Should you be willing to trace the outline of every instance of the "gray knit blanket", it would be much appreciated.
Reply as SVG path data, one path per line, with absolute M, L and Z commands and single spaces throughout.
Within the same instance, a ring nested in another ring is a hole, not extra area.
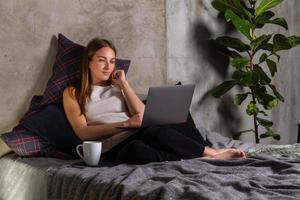
M 291 152 L 295 150 L 297 155 L 299 149 L 299 145 L 292 145 L 285 149 L 275 150 L 276 155 L 284 155 L 286 156 L 272 156 L 271 149 L 257 149 L 250 152 L 250 157 L 242 159 L 237 159 L 228 161 L 195 159 L 170 162 L 154 163 L 143 165 L 128 165 L 124 164 L 111 167 L 87 167 L 81 161 L 48 168 L 49 177 L 49 199 L 88 200 L 103 200 L 120 199 L 124 200 L 135 199 L 147 199 L 151 200 L 168 199 L 228 199 L 232 200 L 237 199 L 247 199 L 298 200 L 300 199 L 300 158 L 294 156 L 290 158 L 286 155 L 286 149 Z

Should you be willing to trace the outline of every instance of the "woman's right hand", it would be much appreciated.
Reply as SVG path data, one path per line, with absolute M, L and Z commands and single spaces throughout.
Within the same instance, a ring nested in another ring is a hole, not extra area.
M 142 118 L 143 118 L 142 114 L 139 113 L 133 116 L 129 119 L 124 122 L 122 127 L 125 128 L 137 128 L 141 127 L 142 122 Z
M 123 83 L 124 84 L 126 82 L 126 78 L 124 70 L 116 70 L 112 72 L 111 77 L 112 84 L 117 85 L 121 87 Z

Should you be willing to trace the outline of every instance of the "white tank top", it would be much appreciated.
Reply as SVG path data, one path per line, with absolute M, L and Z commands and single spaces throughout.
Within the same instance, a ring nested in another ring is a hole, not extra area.
M 112 86 L 114 85 L 106 86 L 102 86 L 92 85 L 92 91 L 90 100 L 87 101 L 85 105 L 85 114 L 88 125 L 103 124 L 125 121 L 130 118 L 130 116 L 125 100 L 121 91 L 118 86 Z M 102 147 L 102 153 L 107 151 L 127 138 L 135 132 L 135 130 L 126 130 L 121 132 L 103 140 Z

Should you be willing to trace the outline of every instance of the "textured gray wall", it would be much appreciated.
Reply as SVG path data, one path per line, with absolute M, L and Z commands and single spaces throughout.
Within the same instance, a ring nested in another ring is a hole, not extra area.
M 118 56 L 124 58 L 130 58 L 132 62 L 128 78 L 138 93 L 146 93 L 149 85 L 155 85 L 174 84 L 178 81 L 197 84 L 191 111 L 197 126 L 202 126 L 212 131 L 216 131 L 228 136 L 231 132 L 252 127 L 252 119 L 247 117 L 242 110 L 233 105 L 231 95 L 220 100 L 210 97 L 207 92 L 231 74 L 227 59 L 217 54 L 208 39 L 216 37 L 225 33 L 234 34 L 217 16 L 216 12 L 210 5 L 211 0 L 110 0 L 66 0 L 62 1 L 56 0 L 48 1 L 28 0 L 23 2 L 15 0 L 8 1 L 0 0 L 0 42 L 1 46 L 0 63 L 0 107 L 1 111 L 0 120 L 0 133 L 11 129 L 17 122 L 27 109 L 31 98 L 35 94 L 42 94 L 48 79 L 50 75 L 56 52 L 56 35 L 61 32 L 74 41 L 85 45 L 88 40 L 96 36 L 112 40 L 118 48 Z M 300 68 L 298 68 L 300 47 L 287 53 L 283 53 L 275 83 L 286 98 L 286 102 L 274 110 L 271 116 L 275 123 L 274 129 L 282 134 L 281 143 L 292 143 L 296 142 L 297 123 L 299 119 L 300 106 L 297 100 L 300 93 L 300 89 L 297 83 Z M 300 27 L 297 23 L 300 17 L 297 12 L 300 8 L 300 2 L 296 0 L 285 1 L 275 12 L 286 18 L 290 26 L 288 33 L 300 35 Z M 269 29 L 286 33 L 282 29 L 270 26 Z M 251 135 L 243 139 L 253 141 L 253 137 Z M 264 143 L 275 142 L 266 139 Z

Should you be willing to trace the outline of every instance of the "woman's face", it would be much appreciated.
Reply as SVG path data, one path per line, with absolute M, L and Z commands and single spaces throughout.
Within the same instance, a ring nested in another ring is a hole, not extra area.
M 109 79 L 111 75 L 115 68 L 116 56 L 113 50 L 109 47 L 104 47 L 100 49 L 99 49 L 92 58 L 92 59 L 89 63 L 89 67 L 91 71 L 91 75 L 93 84 L 96 85 L 107 85 L 106 83 Z

